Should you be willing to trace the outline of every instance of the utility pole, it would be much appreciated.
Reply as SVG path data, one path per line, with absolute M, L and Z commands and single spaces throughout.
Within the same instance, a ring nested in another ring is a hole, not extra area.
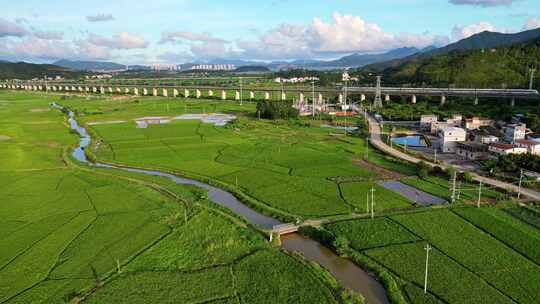
M 242 77 L 239 78 L 240 84 L 240 105 L 243 105 L 243 88 Z
M 432 248 L 428 243 L 424 249 L 426 250 L 426 257 L 425 272 L 424 289 L 424 294 L 428 293 L 427 292 L 428 274 L 429 256 L 429 252 Z
M 371 193 L 371 217 L 373 220 L 374 216 L 374 193 L 376 190 L 372 187 L 370 191 Z
M 524 173 L 523 169 L 521 169 L 520 172 L 520 176 L 518 188 L 518 197 L 517 195 L 518 200 L 520 199 L 522 186 L 523 177 Z
M 369 158 L 369 138 L 370 137 L 366 138 L 366 160 L 370 159 Z
M 530 77 L 529 88 L 531 90 L 533 89 L 534 79 L 534 75 L 536 71 L 536 68 L 531 68 L 529 69 L 530 73 Z
M 315 81 L 312 81 L 312 115 L 313 119 L 315 115 L 315 91 L 314 87 Z
M 477 207 L 480 208 L 481 199 L 482 187 L 483 184 L 481 180 L 479 183 L 479 189 L 478 196 Z
M 370 211 L 369 204 L 369 192 L 368 190 L 366 197 L 366 212 L 368 215 Z
M 456 188 L 457 172 L 454 172 L 453 178 L 452 181 L 452 187 L 451 202 L 452 204 L 455 203 L 456 197 Z
M 382 76 L 375 76 L 377 77 L 376 92 L 375 99 L 373 105 L 374 109 L 375 108 L 383 107 L 382 99 L 381 94 L 382 96 L 381 81 Z

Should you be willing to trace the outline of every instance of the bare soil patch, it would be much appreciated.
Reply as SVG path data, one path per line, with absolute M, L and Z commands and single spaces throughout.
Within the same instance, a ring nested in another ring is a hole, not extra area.
M 51 110 L 48 108 L 34 108 L 29 111 L 31 112 L 36 113 L 43 112 L 47 112 Z
M 378 174 L 384 179 L 390 179 L 395 180 L 399 179 L 403 177 L 403 175 L 397 172 L 392 171 L 379 166 L 373 164 L 361 159 L 355 159 L 354 161 L 353 159 L 353 164 L 369 169 L 369 170 Z
M 0 141 L 6 141 L 11 139 L 12 138 L 6 135 L 1 135 L 0 133 Z

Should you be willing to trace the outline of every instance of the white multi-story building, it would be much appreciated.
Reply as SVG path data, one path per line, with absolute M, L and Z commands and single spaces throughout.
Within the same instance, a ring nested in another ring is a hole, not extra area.
M 195 65 L 190 68 L 192 70 L 198 70 L 217 71 L 228 71 L 235 70 L 236 66 L 232 64 L 197 64 L 199 65 Z
M 467 134 L 465 130 L 461 128 L 453 127 L 446 127 L 439 130 L 438 133 L 440 140 L 440 148 L 443 153 L 451 153 L 455 152 L 456 148 L 456 144 L 459 142 L 465 142 Z
M 506 126 L 505 131 L 505 136 L 507 141 L 513 143 L 517 140 L 525 139 L 526 133 L 527 133 L 527 129 L 525 124 L 521 123 L 522 124 L 511 124 Z

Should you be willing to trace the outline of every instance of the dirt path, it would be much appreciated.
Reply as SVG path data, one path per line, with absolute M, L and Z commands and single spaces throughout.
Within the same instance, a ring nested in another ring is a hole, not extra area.
M 387 169 L 368 162 L 364 160 L 360 159 L 355 159 L 354 161 L 353 159 L 353 164 L 366 168 L 370 171 L 376 173 L 382 177 L 382 179 L 385 179 L 398 180 L 403 177 L 403 175 L 397 172 L 392 171 Z

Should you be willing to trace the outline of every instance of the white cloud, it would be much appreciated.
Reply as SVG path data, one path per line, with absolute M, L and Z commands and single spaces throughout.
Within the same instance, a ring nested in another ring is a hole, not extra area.
M 175 32 L 162 32 L 161 37 L 160 44 L 167 43 L 176 43 L 185 41 L 198 42 L 226 43 L 229 41 L 223 39 L 214 37 L 208 33 L 197 33 L 186 31 L 177 31 Z
M 473 24 L 472 24 L 465 26 L 456 26 L 453 28 L 451 36 L 453 41 L 457 41 L 462 39 L 467 38 L 475 34 L 485 31 L 493 31 L 491 32 L 497 31 L 497 28 L 493 25 L 487 22 L 481 22 Z
M 92 22 L 102 22 L 113 21 L 114 19 L 113 15 L 111 14 L 96 14 L 98 15 L 94 15 L 88 16 L 86 17 L 87 21 Z
M 90 43 L 96 46 L 106 47 L 112 49 L 134 49 L 147 48 L 148 44 L 143 36 L 127 32 L 121 32 L 110 38 L 99 35 L 94 34 L 90 34 L 87 40 Z
M 28 30 L 22 26 L 16 23 L 7 20 L 0 17 L 0 37 L 7 37 L 11 36 L 16 37 L 22 37 L 28 34 Z
M 40 39 L 51 40 L 63 40 L 64 34 L 63 32 L 57 31 L 40 31 L 34 30 L 32 33 L 34 36 Z
M 380 52 L 401 47 L 417 47 L 422 48 L 434 44 L 439 45 L 448 41 L 446 37 L 433 36 L 428 33 L 417 34 L 411 33 L 405 33 L 393 34 L 385 31 L 377 24 L 367 22 L 360 17 L 346 14 L 334 13 L 331 22 L 326 22 L 320 18 L 314 18 L 311 23 L 307 25 L 283 24 L 260 35 L 255 39 L 248 40 L 244 39 L 237 42 L 238 47 L 245 51 L 245 55 L 254 59 L 288 59 L 302 57 L 317 57 L 356 52 L 364 53 L 369 52 Z
M 506 5 L 510 5 L 518 0 L 450 0 L 449 2 L 453 4 L 460 5 L 469 5 L 485 7 L 502 6 Z
M 540 28 L 540 17 L 529 17 L 523 27 L 523 30 L 530 30 L 538 28 Z

